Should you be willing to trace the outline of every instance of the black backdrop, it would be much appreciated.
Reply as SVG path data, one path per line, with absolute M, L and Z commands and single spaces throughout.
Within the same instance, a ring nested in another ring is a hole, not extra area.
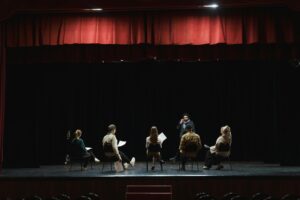
M 295 159 L 300 152 L 296 142 L 298 129 L 299 111 L 299 68 L 288 62 L 264 62 L 258 61 L 220 62 L 152 62 L 85 64 L 67 64 L 63 63 L 53 64 L 8 65 L 7 70 L 7 84 L 4 147 L 4 163 L 6 167 L 21 167 L 38 166 L 42 164 L 60 164 L 64 162 L 67 130 L 83 129 L 83 138 L 87 146 L 93 147 L 96 155 L 101 158 L 100 142 L 105 133 L 108 124 L 113 123 L 117 125 L 117 138 L 129 142 L 121 149 L 128 154 L 136 156 L 138 161 L 144 159 L 145 153 L 145 138 L 148 134 L 150 126 L 155 125 L 169 137 L 163 145 L 163 157 L 166 159 L 173 156 L 178 146 L 178 133 L 176 126 L 183 112 L 189 112 L 203 143 L 213 144 L 219 133 L 220 127 L 226 124 L 231 125 L 233 137 L 232 160 L 251 161 L 256 160 L 268 162 L 280 162 L 284 164 L 296 164 Z

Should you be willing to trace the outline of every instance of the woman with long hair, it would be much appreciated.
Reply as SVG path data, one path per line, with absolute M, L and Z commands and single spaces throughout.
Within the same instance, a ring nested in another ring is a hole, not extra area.
M 162 148 L 162 141 L 159 139 L 158 134 L 158 130 L 156 126 L 152 126 L 150 129 L 150 131 L 149 135 L 146 139 L 146 149 L 147 159 L 152 158 L 152 165 L 151 170 L 154 170 L 155 168 L 155 161 L 157 160 L 161 163 L 159 164 L 163 164 L 164 162 L 161 158 L 161 154 L 160 152 Z

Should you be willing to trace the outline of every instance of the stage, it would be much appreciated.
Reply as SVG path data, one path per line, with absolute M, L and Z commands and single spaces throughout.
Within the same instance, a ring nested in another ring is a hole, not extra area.
M 125 171 L 117 173 L 113 170 L 111 171 L 109 163 L 106 163 L 102 172 L 102 162 L 93 165 L 92 170 L 89 165 L 87 169 L 82 171 L 79 164 L 74 165 L 70 171 L 69 169 L 69 165 L 54 165 L 42 166 L 38 168 L 3 169 L 2 173 L 0 174 L 0 178 L 77 178 L 81 177 L 92 178 L 101 178 L 134 177 L 144 178 L 159 177 L 211 177 L 263 177 L 268 176 L 272 177 L 285 176 L 290 177 L 298 176 L 300 179 L 300 167 L 293 167 L 281 166 L 278 164 L 266 164 L 259 162 L 231 162 L 232 170 L 229 163 L 223 163 L 224 168 L 221 170 L 215 170 L 215 165 L 209 170 L 202 169 L 203 163 L 199 161 L 199 171 L 195 162 L 192 167 L 192 163 L 187 163 L 185 171 L 179 170 L 179 164 L 170 162 L 164 164 L 162 172 L 158 163 L 157 162 L 154 171 L 150 170 L 151 165 L 149 162 L 149 171 L 146 170 L 146 163 L 142 162 L 137 162 L 134 168 L 130 167 Z
M 193 199 L 196 193 L 201 192 L 206 192 L 210 193 L 218 198 L 229 192 L 235 192 L 248 197 L 257 192 L 263 192 L 272 195 L 276 197 L 280 197 L 287 193 L 299 194 L 300 188 L 300 167 L 286 167 L 275 164 L 266 164 L 258 162 L 231 162 L 232 168 L 231 171 L 229 163 L 224 163 L 224 169 L 216 171 L 214 167 L 209 170 L 202 170 L 203 163 L 199 163 L 199 170 L 197 170 L 197 165 L 192 166 L 188 164 L 185 171 L 178 170 L 178 163 L 165 163 L 163 172 L 157 163 L 155 171 L 146 171 L 146 163 L 142 162 L 137 162 L 134 169 L 130 168 L 124 172 L 116 173 L 110 170 L 110 165 L 106 164 L 103 172 L 101 162 L 91 169 L 89 165 L 88 170 L 80 171 L 80 165 L 73 165 L 71 172 L 68 165 L 42 166 L 38 168 L 14 169 L 3 169 L 0 178 L 0 198 L 9 197 L 12 199 L 36 194 L 43 197 L 47 197 L 62 193 L 66 193 L 75 198 L 88 192 L 94 192 L 99 194 L 104 199 L 125 199 L 126 185 L 172 185 L 173 189 L 173 200 L 188 199 Z

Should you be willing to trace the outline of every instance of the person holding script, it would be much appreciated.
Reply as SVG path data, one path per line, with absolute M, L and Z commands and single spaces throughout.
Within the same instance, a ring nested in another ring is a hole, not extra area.
M 119 151 L 118 147 L 121 146 L 125 145 L 126 142 L 122 141 L 118 144 L 116 136 L 116 127 L 114 124 L 110 124 L 108 127 L 108 131 L 106 135 L 103 138 L 102 143 L 104 152 L 107 157 L 109 153 L 110 155 L 108 156 L 114 156 L 117 160 L 118 163 L 115 163 L 115 166 L 119 166 L 117 164 L 121 162 L 125 170 L 126 169 L 127 169 L 130 164 L 133 168 L 135 164 L 135 159 L 133 156 L 131 160 L 121 151 Z

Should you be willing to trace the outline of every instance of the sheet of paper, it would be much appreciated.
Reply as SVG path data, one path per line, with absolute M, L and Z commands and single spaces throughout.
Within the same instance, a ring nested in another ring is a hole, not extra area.
M 166 135 L 162 132 L 158 135 L 158 137 L 162 142 L 162 143 L 167 139 Z
M 120 172 L 124 171 L 124 169 L 121 161 L 118 161 L 114 162 L 114 165 L 116 172 Z
M 92 149 L 91 147 L 86 147 L 87 152 L 88 151 Z
M 125 145 L 126 143 L 126 141 L 120 141 L 122 140 L 119 141 L 117 146 L 120 147 Z

